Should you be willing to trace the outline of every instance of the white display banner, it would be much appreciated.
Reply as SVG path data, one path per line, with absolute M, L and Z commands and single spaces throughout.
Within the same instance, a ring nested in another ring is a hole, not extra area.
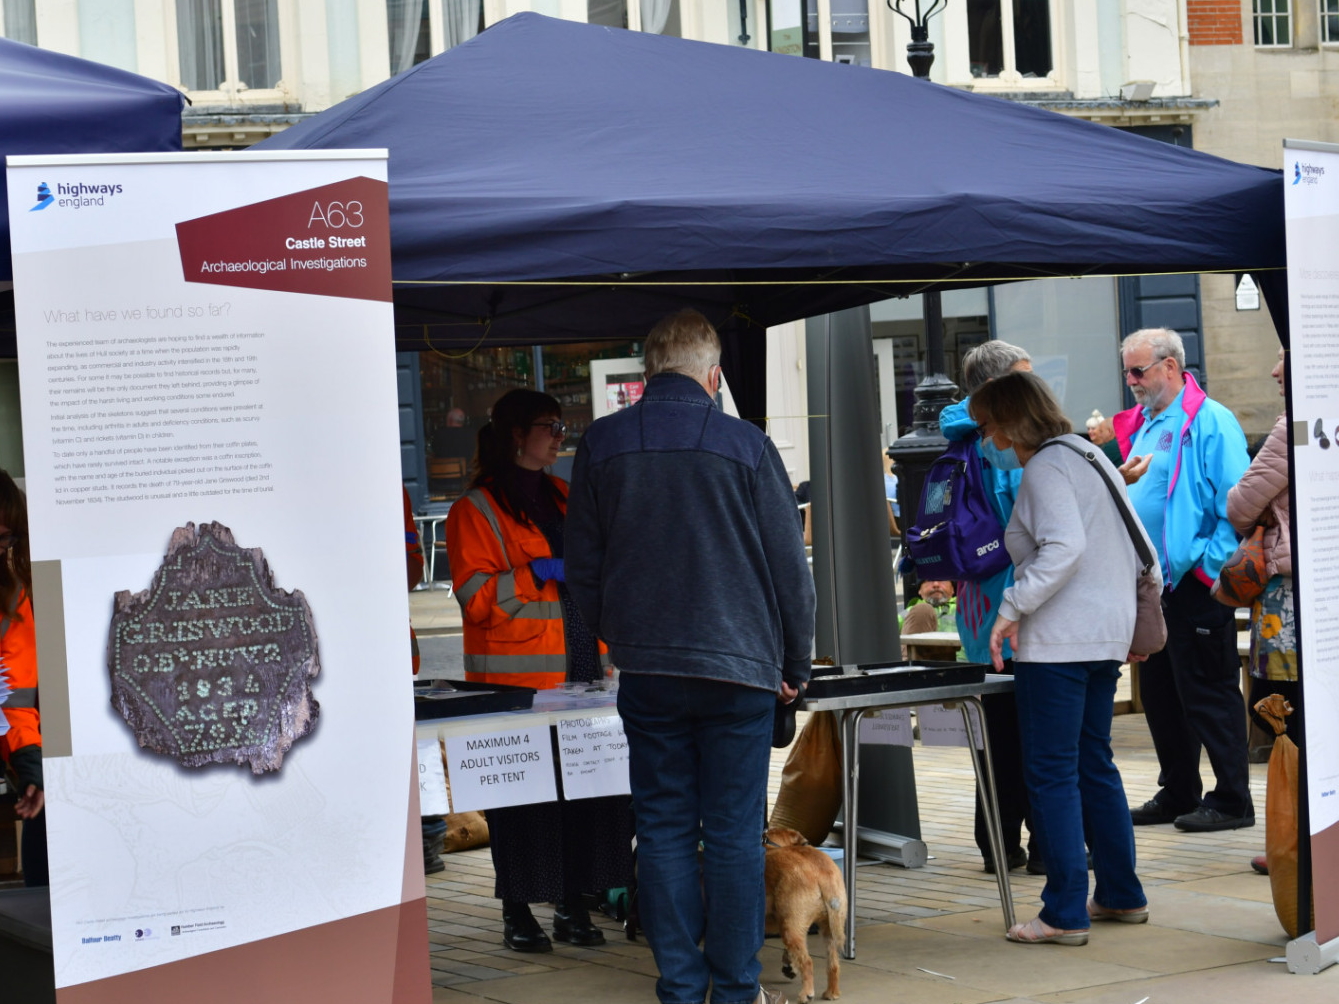
M 621 718 L 617 715 L 559 720 L 557 730 L 564 796 L 568 800 L 630 794 L 628 745 Z
M 1295 505 L 1291 519 L 1297 543 L 1293 556 L 1298 605 L 1297 622 L 1305 699 L 1306 768 L 1317 942 L 1324 944 L 1339 937 L 1339 145 L 1286 142 L 1284 172 L 1290 341 L 1289 389 L 1291 406 Z
M 860 720 L 859 743 L 870 745 L 884 745 L 913 746 L 914 740 L 910 709 L 902 708 L 868 712 Z
M 43 661 L 43 690 L 66 676 L 69 739 L 49 748 L 46 769 L 53 947 L 57 987 L 110 977 L 400 904 L 408 801 L 403 747 L 412 727 L 399 442 L 384 150 L 289 153 L 9 157 L 8 183 L 31 547 L 39 580 L 62 584 L 36 597 L 41 619 L 64 617 L 64 660 Z M 226 527 L 257 585 L 169 589 L 164 555 L 191 525 Z M 158 605 L 123 631 L 112 626 L 118 593 Z M 262 751 L 249 764 L 201 762 L 253 740 Z M 267 578 L 297 606 L 280 608 L 260 584 Z M 316 706 L 288 700 L 307 680 Z M 296 640 L 306 645 L 304 663 L 289 650 Z
M 417 760 L 419 787 L 420 813 L 424 816 L 446 815 L 451 811 L 447 788 L 447 780 L 438 739 L 417 739 Z
M 916 711 L 920 742 L 927 746 L 967 746 L 969 743 L 961 712 L 957 707 L 950 708 L 943 705 L 917 706 Z M 968 705 L 968 713 L 971 720 L 974 744 L 978 750 L 982 748 L 981 733 L 978 714 L 975 706 Z
M 550 726 L 543 725 L 531 728 L 452 736 L 445 738 L 453 812 L 481 810 L 557 800 Z

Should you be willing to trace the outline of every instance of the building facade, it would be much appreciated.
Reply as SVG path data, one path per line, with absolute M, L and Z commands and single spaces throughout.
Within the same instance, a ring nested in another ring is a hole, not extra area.
M 484 31 L 491 24 L 520 11 L 904 72 L 910 24 L 883 0 L 0 0 L 0 32 L 12 38 L 138 72 L 181 88 L 192 101 L 183 118 L 186 149 L 242 148 Z M 1332 30 L 1339 48 L 1338 0 L 1211 0 L 952 0 L 928 25 L 936 56 L 930 77 L 938 83 L 1025 102 L 1237 159 L 1278 167 L 1278 133 L 1322 140 L 1333 130 L 1334 93 L 1326 74 L 1336 54 L 1326 48 Z M 986 338 L 1003 337 L 1028 347 L 1079 427 L 1094 408 L 1108 415 L 1125 404 L 1116 355 L 1120 336 L 1140 325 L 1163 323 L 1187 333 L 1192 364 L 1253 433 L 1267 430 L 1272 407 L 1264 380 L 1276 345 L 1266 311 L 1237 312 L 1234 276 L 1050 280 L 945 296 L 945 329 L 951 377 L 963 352 Z M 432 442 L 463 409 L 467 428 L 487 413 L 483 398 L 520 383 L 545 384 L 546 373 L 570 375 L 579 363 L 537 351 L 524 359 L 426 360 L 415 366 L 421 447 L 432 459 Z M 909 423 L 911 391 L 924 373 L 924 336 L 917 297 L 874 305 L 875 359 L 886 443 Z M 768 424 L 795 481 L 808 477 L 803 323 L 770 331 Z M 594 416 L 590 394 L 576 383 L 561 392 L 581 423 Z

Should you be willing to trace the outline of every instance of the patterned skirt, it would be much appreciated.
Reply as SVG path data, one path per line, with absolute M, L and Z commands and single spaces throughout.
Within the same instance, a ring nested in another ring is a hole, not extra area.
M 1294 681 L 1298 679 L 1297 647 L 1293 584 L 1290 576 L 1275 575 L 1267 584 L 1263 593 L 1252 606 L 1251 623 L 1250 673 L 1253 678 L 1274 681 Z

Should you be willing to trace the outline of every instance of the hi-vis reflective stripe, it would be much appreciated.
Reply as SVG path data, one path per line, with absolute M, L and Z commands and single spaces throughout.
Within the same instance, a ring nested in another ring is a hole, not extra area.
M 491 577 L 485 572 L 479 572 L 474 575 L 462 586 L 455 589 L 455 594 L 460 602 L 467 603 L 487 582 Z
M 497 575 L 497 606 L 514 619 L 560 619 L 563 615 L 561 601 L 539 601 L 525 602 L 516 596 L 515 569 Z M 505 543 L 497 517 L 485 492 L 480 489 L 473 489 L 465 495 L 486 519 L 497 537 L 504 556 L 506 552 Z M 486 573 L 480 572 L 471 577 L 462 587 L 456 589 L 456 595 L 462 603 L 467 603 L 491 577 Z M 529 670 L 505 670 L 515 672 L 526 672 Z M 546 672 L 550 670 L 533 670 L 537 672 Z
M 36 687 L 15 689 L 4 703 L 4 708 L 29 708 L 36 707 L 37 703 L 38 691 Z
M 567 654 L 543 655 L 479 655 L 466 653 L 464 657 L 464 668 L 467 673 L 486 674 L 542 674 L 547 673 L 565 675 L 567 670 Z

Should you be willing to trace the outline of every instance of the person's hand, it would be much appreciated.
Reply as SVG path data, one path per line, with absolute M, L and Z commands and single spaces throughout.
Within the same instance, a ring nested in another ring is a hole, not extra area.
M 1118 468 L 1127 486 L 1136 483 L 1147 471 L 1151 463 L 1152 453 L 1141 456 L 1136 454 L 1131 456 L 1122 464 Z
M 1138 654 L 1133 652 L 1129 652 L 1126 658 L 1126 662 L 1130 664 L 1147 661 L 1149 657 L 1148 655 Z
M 565 572 L 563 558 L 538 558 L 531 561 L 530 566 L 535 577 L 539 580 L 565 582 Z
M 1018 640 L 1018 621 L 1011 620 L 1001 615 L 997 618 L 990 635 L 990 648 L 992 659 L 992 665 L 997 672 L 1002 672 L 1004 668 L 1004 663 L 1002 654 L 1004 641 L 1008 640 L 1016 652 Z
M 35 785 L 29 784 L 23 796 L 18 799 L 15 806 L 16 814 L 21 818 L 26 820 L 34 818 L 42 811 L 44 804 L 44 791 Z
M 798 688 L 793 686 L 784 680 L 782 680 L 779 690 L 778 699 L 784 704 L 789 704 L 796 700 L 802 692 L 802 688 Z

